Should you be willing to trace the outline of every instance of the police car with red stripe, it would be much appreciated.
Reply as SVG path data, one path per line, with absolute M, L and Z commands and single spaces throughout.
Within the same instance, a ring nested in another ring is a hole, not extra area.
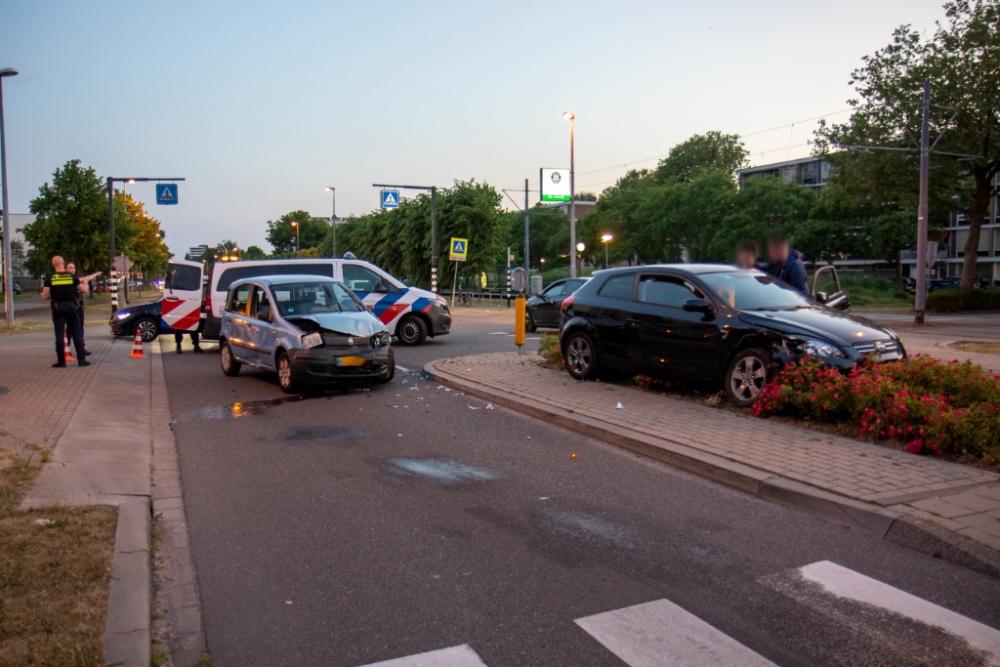
M 450 333 L 451 317 L 446 300 L 437 294 L 405 284 L 373 264 L 356 258 L 349 253 L 340 259 L 301 259 L 246 261 L 214 264 L 206 289 L 203 303 L 200 289 L 196 292 L 177 289 L 175 279 L 172 285 L 165 285 L 162 321 L 173 330 L 193 330 L 185 327 L 197 326 L 196 318 L 204 318 L 203 337 L 216 340 L 220 333 L 224 304 L 229 287 L 237 280 L 270 275 L 316 275 L 330 277 L 343 283 L 356 294 L 403 345 L 419 345 L 428 338 Z M 197 271 L 200 285 L 202 264 L 172 260 L 171 265 L 185 266 Z M 196 281 L 192 280 L 183 282 L 190 287 Z

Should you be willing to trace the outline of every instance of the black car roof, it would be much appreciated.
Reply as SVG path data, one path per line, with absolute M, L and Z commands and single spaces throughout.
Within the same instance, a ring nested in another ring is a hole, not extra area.
M 612 269 L 608 269 L 597 272 L 593 275 L 604 274 L 625 273 L 629 272 L 657 270 L 667 270 L 683 272 L 696 275 L 701 274 L 727 272 L 736 272 L 744 269 L 725 264 L 695 263 L 673 263 L 667 264 L 641 265 L 629 267 L 620 267 Z

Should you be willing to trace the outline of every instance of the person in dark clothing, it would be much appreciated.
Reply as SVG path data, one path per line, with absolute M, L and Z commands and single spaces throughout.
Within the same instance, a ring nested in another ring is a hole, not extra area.
M 66 367 L 64 338 L 66 334 L 73 340 L 77 353 L 79 366 L 89 366 L 90 362 L 85 361 L 87 354 L 84 347 L 79 316 L 78 295 L 86 289 L 79 279 L 65 270 L 65 265 L 62 257 L 56 256 L 51 260 L 55 272 L 45 280 L 42 296 L 51 300 L 52 315 L 55 332 L 57 360 L 53 367 L 57 368 Z
M 194 349 L 193 348 L 194 353 L 204 353 L 204 350 L 200 347 L 199 340 L 199 333 L 197 330 L 189 332 Z M 176 346 L 176 354 L 182 354 L 182 348 L 183 332 L 175 332 L 174 335 Z
M 766 272 L 791 286 L 803 295 L 808 297 L 807 282 L 807 275 L 804 263 L 804 256 L 799 252 L 790 248 L 787 238 L 780 234 L 776 234 L 768 241 L 768 249 L 769 261 L 764 268 Z
M 98 272 L 87 276 L 80 278 L 83 290 L 77 292 L 77 297 L 79 320 L 81 335 L 81 340 L 84 340 L 85 347 L 85 299 L 86 293 L 89 288 L 89 283 L 92 279 L 101 274 Z M 65 264 L 65 271 L 75 276 L 76 268 L 74 263 L 70 261 Z M 91 353 L 85 349 L 84 352 L 88 357 Z

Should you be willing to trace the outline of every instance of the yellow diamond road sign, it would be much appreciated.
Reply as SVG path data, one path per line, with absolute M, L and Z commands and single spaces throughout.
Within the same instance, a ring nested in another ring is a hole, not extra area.
M 466 261 L 468 249 L 468 239 L 462 238 L 455 238 L 451 238 L 449 259 L 452 261 Z

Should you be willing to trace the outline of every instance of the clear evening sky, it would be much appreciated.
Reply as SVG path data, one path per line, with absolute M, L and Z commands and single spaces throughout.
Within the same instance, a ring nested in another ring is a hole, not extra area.
M 11 212 L 22 213 L 55 168 L 76 157 L 103 176 L 183 176 L 177 207 L 155 206 L 152 183 L 128 188 L 162 221 L 171 250 L 181 257 L 189 246 L 228 239 L 264 247 L 265 221 L 300 208 L 322 217 L 330 216 L 329 184 L 337 188 L 337 216 L 364 213 L 378 206 L 377 182 L 448 185 L 471 177 L 501 188 L 522 188 L 526 177 L 536 190 L 539 167 L 568 167 L 568 123 L 561 116 L 566 109 L 576 112 L 577 190 L 602 190 L 624 173 L 623 163 L 645 168 L 689 135 L 715 129 L 747 134 L 846 109 L 850 74 L 864 56 L 889 43 L 893 28 L 905 22 L 928 32 L 943 15 L 942 0 L 844 0 L 821 2 L 747 0 L 559 2 L 328 2 L 287 0 L 268 2 L 74 2 L 4 0 L 0 2 L 0 67 L 15 67 L 21 74 L 4 82 Z M 746 138 L 755 164 L 807 156 L 813 121 Z

